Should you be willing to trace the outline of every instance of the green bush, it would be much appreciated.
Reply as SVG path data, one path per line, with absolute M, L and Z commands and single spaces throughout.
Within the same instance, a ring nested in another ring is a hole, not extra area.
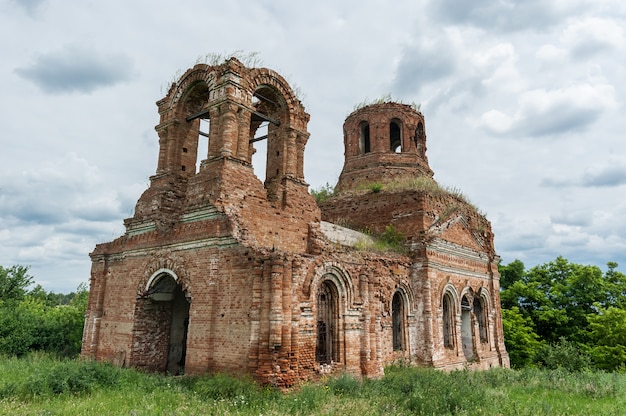
M 43 351 L 55 353 L 61 357 L 71 358 L 76 356 L 80 353 L 84 323 L 84 317 L 88 292 L 85 285 L 73 298 L 68 305 L 51 305 L 48 299 L 42 295 L 42 289 L 38 288 L 34 295 L 28 294 L 22 300 L 0 301 L 0 354 L 12 356 L 22 356 L 32 351 Z
M 535 361 L 544 368 L 549 369 L 563 369 L 572 372 L 587 370 L 592 367 L 590 356 L 582 351 L 574 342 L 569 341 L 563 338 L 557 343 L 543 345 L 539 351 Z
M 327 183 L 325 185 L 319 188 L 310 190 L 311 195 L 315 198 L 316 202 L 319 203 L 324 201 L 334 196 L 335 194 L 335 187 Z
M 383 188 L 384 187 L 383 184 L 379 183 L 373 183 L 368 185 L 369 189 L 374 193 L 379 193 Z

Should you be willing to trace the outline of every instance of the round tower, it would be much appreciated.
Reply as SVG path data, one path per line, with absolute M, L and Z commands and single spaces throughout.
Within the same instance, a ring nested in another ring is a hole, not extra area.
M 434 173 L 429 167 L 426 155 L 426 138 L 424 116 L 410 105 L 390 102 L 365 106 L 356 110 L 347 117 L 343 126 L 345 153 L 344 166 L 336 187 L 336 192 L 354 190 L 371 183 L 387 183 L 405 178 L 425 177 L 432 178 Z

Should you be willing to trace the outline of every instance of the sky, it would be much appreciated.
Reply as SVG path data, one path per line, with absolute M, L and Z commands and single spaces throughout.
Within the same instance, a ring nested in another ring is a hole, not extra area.
M 425 118 L 429 163 L 439 184 L 462 191 L 491 221 L 495 235 L 495 247 L 505 264 L 520 258 L 528 268 L 563 256 L 572 262 L 597 265 L 605 270 L 607 261 L 618 262 L 618 270 L 626 271 L 626 151 L 624 105 L 626 94 L 626 3 L 622 0 L 395 0 L 318 0 L 306 3 L 289 0 L 176 0 L 92 1 L 0 0 L 0 266 L 28 265 L 35 282 L 49 291 L 68 293 L 90 279 L 90 253 L 96 244 L 113 240 L 124 233 L 123 219 L 133 216 L 134 205 L 156 170 L 159 140 L 154 128 L 159 119 L 155 102 L 165 96 L 168 85 L 189 68 L 211 54 L 256 53 L 262 66 L 276 70 L 301 92 L 301 99 L 311 117 L 305 159 L 305 178 L 312 188 L 335 183 L 343 166 L 343 120 L 359 103 L 390 95 L 398 101 L 420 104 Z

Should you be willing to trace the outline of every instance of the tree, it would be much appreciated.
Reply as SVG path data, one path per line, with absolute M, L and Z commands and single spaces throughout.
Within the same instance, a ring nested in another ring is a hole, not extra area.
M 626 366 L 626 310 L 615 307 L 610 307 L 607 309 L 601 309 L 598 314 L 594 315 L 588 317 L 589 323 L 591 344 L 590 353 L 595 365 L 599 368 L 607 370 L 613 370 L 617 368 Z
M 502 319 L 505 343 L 512 367 L 517 368 L 521 368 L 532 364 L 535 357 L 542 345 L 538 337 L 533 328 L 533 323 L 531 319 L 522 315 L 516 306 L 511 309 L 502 309 Z
M 14 265 L 13 267 L 7 268 L 0 266 L 0 301 L 18 300 L 18 301 L 23 299 L 27 291 L 28 286 L 32 285 L 32 276 L 29 275 L 27 266 Z
M 503 280 L 501 298 L 506 343 L 511 355 L 511 360 L 516 366 L 527 365 L 532 360 L 542 365 L 555 366 L 584 367 L 587 352 L 591 354 L 593 359 L 600 368 L 613 369 L 622 364 L 626 365 L 626 275 L 616 270 L 618 265 L 613 262 L 608 263 L 606 273 L 596 266 L 571 263 L 562 257 L 557 257 L 554 261 L 536 266 L 527 271 L 523 271 L 523 263 L 516 261 L 508 265 L 500 265 L 500 272 Z M 543 346 L 536 359 L 529 358 L 529 345 L 524 333 L 519 333 L 520 329 L 510 325 L 527 325 L 537 336 Z
M 81 284 L 76 291 L 67 295 L 48 293 L 39 285 L 29 292 L 26 291 L 33 278 L 27 273 L 28 267 L 14 266 L 8 269 L 0 267 L 0 354 L 15 356 L 20 356 L 32 351 L 40 350 L 57 354 L 64 357 L 71 357 L 76 355 L 80 352 L 84 322 L 84 316 L 87 304 L 88 292 L 86 283 Z
M 310 193 L 315 199 L 317 203 L 323 202 L 331 197 L 335 195 L 335 187 L 327 183 L 324 185 L 317 189 L 310 189 Z
M 499 264 L 498 267 L 501 278 L 500 279 L 500 285 L 501 289 L 506 289 L 514 283 L 523 279 L 525 274 L 525 267 L 523 262 L 517 259 L 507 265 Z
M 612 287 L 597 266 L 587 266 L 571 263 L 562 257 L 557 257 L 554 261 L 539 265 L 524 273 L 501 293 L 502 307 L 509 309 L 516 305 L 523 315 L 531 318 L 540 338 L 550 343 L 557 343 L 563 337 L 570 341 L 581 343 L 587 343 L 588 329 L 587 316 L 598 312 L 598 305 L 606 306 L 612 298 L 619 298 L 616 287 Z

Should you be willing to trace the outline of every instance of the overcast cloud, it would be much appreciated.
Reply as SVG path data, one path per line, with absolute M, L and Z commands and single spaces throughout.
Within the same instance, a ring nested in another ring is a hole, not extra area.
M 47 0 L 0 0 L 1 89 L 0 214 L 0 265 L 29 264 L 36 281 L 49 290 L 68 292 L 89 279 L 89 255 L 97 243 L 109 241 L 123 234 L 123 219 L 132 216 L 135 202 L 155 172 L 158 149 L 156 101 L 164 96 L 168 84 L 205 54 L 235 51 L 258 52 L 264 66 L 277 70 L 302 92 L 302 99 L 311 117 L 305 163 L 306 180 L 314 187 L 336 182 L 343 163 L 342 123 L 356 103 L 390 94 L 399 101 L 420 103 L 426 119 L 429 161 L 439 183 L 461 189 L 491 220 L 496 237 L 496 249 L 506 263 L 518 258 L 530 267 L 562 255 L 574 262 L 604 266 L 614 260 L 626 272 L 626 120 L 623 107 L 626 87 L 626 3 L 616 0 L 411 1 L 384 2 L 379 0 L 320 1 L 304 4 L 285 0 L 209 2 L 199 0 L 163 1 L 54 2 Z
M 44 93 L 57 93 L 76 92 L 89 93 L 96 89 L 114 85 L 119 82 L 130 80 L 132 71 L 132 60 L 122 54 L 110 54 L 106 56 L 100 56 L 98 51 L 79 47 L 70 46 L 62 50 L 49 53 L 37 57 L 34 63 L 26 67 L 15 69 L 18 75 L 36 84 Z

